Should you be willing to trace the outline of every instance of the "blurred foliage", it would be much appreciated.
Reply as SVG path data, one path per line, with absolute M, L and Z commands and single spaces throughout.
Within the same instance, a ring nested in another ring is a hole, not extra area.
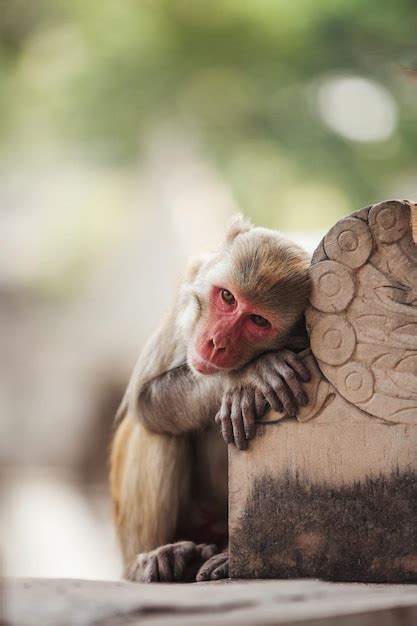
M 135 161 L 150 132 L 166 120 L 196 135 L 206 155 L 231 186 L 242 208 L 259 220 L 281 227 L 310 227 L 328 223 L 328 212 L 341 213 L 380 199 L 399 177 L 414 177 L 417 163 L 417 82 L 405 68 L 412 69 L 417 60 L 417 3 L 413 0 L 285 0 L 226 0 L 210 3 L 199 0 L 99 0 L 37 0 L 0 0 L 0 132 L 5 146 L 16 140 L 16 127 L 25 134 L 29 123 L 41 134 L 50 133 L 64 145 L 82 147 L 92 159 L 118 165 Z M 318 115 L 313 98 L 319 80 L 334 75 L 356 75 L 376 80 L 390 92 L 398 108 L 398 124 L 394 134 L 386 141 L 369 143 L 351 141 L 331 130 Z M 322 206 L 325 219 L 312 214 L 311 206 Z M 277 212 L 280 203 L 296 211 Z

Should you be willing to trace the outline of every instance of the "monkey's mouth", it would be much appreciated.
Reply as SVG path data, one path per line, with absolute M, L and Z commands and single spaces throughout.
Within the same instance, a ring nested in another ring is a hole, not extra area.
M 226 370 L 227 368 L 220 367 L 208 361 L 195 352 L 191 359 L 191 364 L 194 369 L 199 373 L 205 375 L 209 375 L 221 372 Z

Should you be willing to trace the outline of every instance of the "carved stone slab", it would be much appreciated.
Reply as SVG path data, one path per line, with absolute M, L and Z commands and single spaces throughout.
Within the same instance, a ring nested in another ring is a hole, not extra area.
M 417 249 L 412 236 L 411 214 L 416 215 L 416 206 L 406 201 L 388 201 L 368 207 L 340 221 L 330 230 L 313 255 L 311 270 L 313 289 L 305 315 L 312 348 L 303 355 L 313 374 L 307 389 L 310 401 L 295 421 L 285 415 L 271 412 L 258 428 L 257 438 L 249 450 L 243 453 L 231 449 L 229 458 L 231 575 L 235 577 L 318 577 L 340 581 L 395 582 L 417 582 Z
M 417 423 L 417 249 L 412 238 L 410 223 L 410 207 L 405 203 L 393 201 L 375 205 L 366 212 L 340 221 L 330 231 L 323 240 L 324 255 L 312 265 L 313 294 L 306 315 L 312 350 L 325 377 L 345 399 L 369 414 L 394 423 Z

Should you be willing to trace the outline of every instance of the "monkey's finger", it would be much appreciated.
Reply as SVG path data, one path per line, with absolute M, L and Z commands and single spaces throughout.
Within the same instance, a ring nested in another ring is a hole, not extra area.
M 234 440 L 233 435 L 233 430 L 231 421 L 229 416 L 221 416 L 221 433 L 225 442 L 228 444 L 232 444 Z
M 188 542 L 180 542 L 174 545 L 173 556 L 173 577 L 175 581 L 183 581 L 185 578 L 185 573 L 187 565 L 198 556 L 199 549 L 194 542 L 186 541 Z
M 215 418 L 215 420 L 216 424 L 221 425 L 222 421 L 223 418 L 230 415 L 231 409 L 232 400 L 229 393 L 225 393 L 222 399 L 222 402 L 219 410 Z
M 210 580 L 210 575 L 211 569 L 206 563 L 201 567 L 196 576 L 196 582 L 201 582 L 205 581 Z
M 234 442 L 236 446 L 240 450 L 246 450 L 248 447 L 248 441 L 243 424 L 243 419 L 241 417 L 232 422 L 233 436 Z
M 144 570 L 143 577 L 143 582 L 148 583 L 154 582 L 158 582 L 159 578 L 158 564 L 156 558 L 153 554 L 148 560 Z
M 233 399 L 232 407 L 231 412 L 231 421 L 232 425 L 234 442 L 238 449 L 243 450 L 247 449 L 248 445 L 245 431 L 244 424 L 241 407 L 241 399 L 237 393 Z
M 218 553 L 218 549 L 216 545 L 214 544 L 199 544 L 197 547 L 200 553 L 201 558 L 205 561 L 211 558 Z
M 173 579 L 178 582 L 184 580 L 186 567 L 185 554 L 183 553 L 174 554 L 173 575 Z
M 299 380 L 294 370 L 283 361 L 280 366 L 276 370 L 279 375 L 281 375 L 294 397 L 299 406 L 306 406 L 308 403 L 308 397 Z
M 130 571 L 129 579 L 131 579 L 137 582 L 144 582 L 144 573 L 148 560 L 148 555 L 149 554 L 145 553 L 138 554 L 135 562 L 132 567 Z
M 219 410 L 217 414 L 216 415 L 215 420 L 216 424 L 221 425 L 222 417 L 226 415 L 230 415 L 231 402 L 227 394 L 225 394 L 222 399 L 221 405 Z
M 212 572 L 221 564 L 223 563 L 223 559 L 228 555 L 219 554 L 206 561 L 199 570 L 196 577 L 196 581 L 199 582 L 210 580 Z
M 173 573 L 173 577 L 175 581 L 184 581 L 186 578 L 186 571 L 189 564 L 193 559 L 188 552 L 182 550 L 174 553 Z
M 217 580 L 221 579 L 228 578 L 229 574 L 229 564 L 228 559 L 226 556 L 224 562 L 215 569 L 214 570 L 211 575 L 211 579 L 213 580 Z
M 303 382 L 308 382 L 311 378 L 311 374 L 306 365 L 302 361 L 294 352 L 285 350 L 282 354 L 282 357 L 287 364 L 295 371 Z
M 293 396 L 291 391 L 287 385 L 284 378 L 278 375 L 275 380 L 273 384 L 273 390 L 280 402 L 285 412 L 292 417 L 296 417 L 298 411 L 298 407 L 296 402 Z
M 158 566 L 159 578 L 159 582 L 172 582 L 172 578 L 171 561 L 170 556 L 168 552 L 161 551 L 157 553 L 156 558 Z M 171 553 L 173 557 L 173 553 L 171 552 Z
M 261 388 L 262 393 L 264 397 L 272 409 L 278 412 L 282 412 L 284 408 L 281 399 L 281 390 L 278 391 L 271 386 L 267 384 L 263 384 Z M 276 381 L 274 384 L 277 385 Z
M 268 404 L 263 394 L 258 390 L 256 390 L 255 395 L 255 404 L 256 416 L 258 419 L 264 416 L 268 408 Z
M 241 407 L 243 420 L 243 424 L 245 433 L 247 440 L 254 439 L 256 432 L 255 420 L 256 418 L 255 401 L 247 392 L 242 399 Z
M 173 550 L 175 555 L 178 554 L 183 554 L 187 563 L 194 559 L 199 555 L 199 549 L 197 545 L 192 541 L 180 541 L 173 545 Z

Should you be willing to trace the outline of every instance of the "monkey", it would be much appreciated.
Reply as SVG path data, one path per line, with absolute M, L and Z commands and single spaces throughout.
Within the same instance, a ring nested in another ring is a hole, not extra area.
M 227 447 L 224 442 L 245 451 L 256 433 L 256 423 L 270 408 L 294 416 L 308 401 L 303 385 L 311 375 L 296 353 L 307 345 L 303 314 L 310 293 L 309 257 L 305 251 L 276 231 L 252 225 L 250 221 L 239 215 L 231 223 L 220 247 L 191 261 L 180 284 L 174 303 L 159 328 L 149 340 L 138 360 L 116 417 L 110 463 L 110 478 L 115 523 L 123 558 L 125 579 L 141 582 L 192 582 L 228 577 L 227 490 Z

